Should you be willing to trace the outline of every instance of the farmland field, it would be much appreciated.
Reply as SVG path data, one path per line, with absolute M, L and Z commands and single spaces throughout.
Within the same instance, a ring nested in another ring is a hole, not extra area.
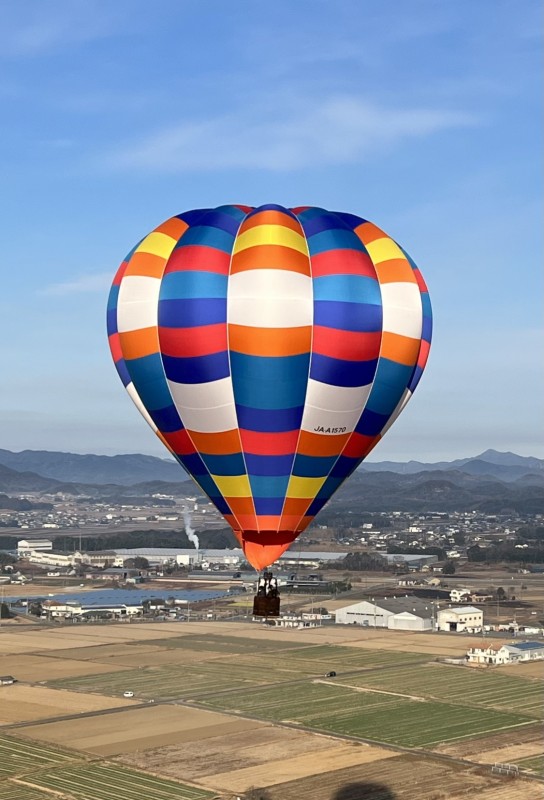
M 0 800 L 46 800 L 53 797 L 86 800 L 198 800 L 214 797 L 229 800 L 253 786 L 266 787 L 272 800 L 446 800 L 464 800 L 468 794 L 482 800 L 537 800 L 542 787 L 535 778 L 542 770 L 541 732 L 536 721 L 540 707 L 540 682 L 523 670 L 472 670 L 435 663 L 438 654 L 462 655 L 466 637 L 345 629 L 335 626 L 297 631 L 231 622 L 85 626 L 0 633 L 0 661 L 19 682 L 1 689 L 0 710 L 7 736 L 0 738 Z M 526 777 L 509 781 L 490 774 L 488 765 L 496 760 L 520 765 Z M 434 749 L 437 754 L 400 752 L 395 746 Z M 122 698 L 125 690 L 134 692 L 134 699 Z M 332 679 L 324 677 L 329 670 L 338 673 Z
M 71 753 L 67 751 L 3 736 L 0 740 L 0 777 L 15 775 L 26 769 L 40 767 L 48 767 L 73 760 L 78 757 L 77 753 Z
M 436 664 L 434 665 L 402 666 L 355 677 L 351 676 L 349 680 L 350 685 L 362 687 L 366 686 L 396 692 L 437 699 L 471 706 L 475 704 L 490 707 L 510 710 L 532 717 L 539 717 L 543 715 L 542 686 L 537 682 L 511 675 L 503 675 L 496 671 L 478 671 L 468 668 Z
M 520 760 L 516 762 L 520 769 L 524 770 L 528 770 L 534 774 L 544 777 L 544 755 L 539 755 L 529 758 Z
M 250 714 L 265 719 L 298 723 L 316 729 L 383 742 L 413 747 L 431 746 L 441 743 L 481 735 L 493 731 L 520 726 L 529 723 L 527 717 L 516 714 L 437 702 L 421 702 L 398 696 L 356 690 L 331 684 L 307 683 L 217 695 L 206 701 L 206 705 L 223 710 Z
M 88 764 L 36 773 L 26 780 L 38 787 L 68 793 L 84 800 L 116 800 L 120 798 L 164 800 L 202 800 L 213 797 L 213 793 L 198 788 L 159 778 L 112 764 Z

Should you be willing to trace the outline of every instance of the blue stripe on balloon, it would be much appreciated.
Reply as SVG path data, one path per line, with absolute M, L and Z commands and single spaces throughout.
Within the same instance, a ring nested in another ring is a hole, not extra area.
M 432 332 L 432 317 L 423 317 L 422 331 L 421 338 L 427 341 L 431 342 Z
M 108 298 L 107 309 L 109 310 L 118 308 L 117 305 L 120 285 L 112 285 L 109 293 Z
M 108 336 L 118 332 L 117 323 L 117 308 L 116 307 L 107 310 L 106 320 L 107 322 L 107 330 Z
M 121 357 L 115 364 L 119 376 L 123 383 L 125 387 L 131 382 L 131 377 L 126 366 L 125 360 Z
M 165 274 L 162 280 L 160 290 L 160 301 L 166 300 L 187 299 L 218 298 L 226 298 L 228 277 L 217 273 L 196 270 L 194 271 L 178 271 Z
M 432 310 L 430 298 L 428 292 L 422 292 L 421 297 L 423 316 L 426 317 L 432 317 Z
M 412 392 L 414 391 L 421 378 L 423 373 L 423 369 L 417 365 L 415 368 L 409 384 L 408 389 Z
M 359 420 L 355 429 L 356 432 L 366 436 L 375 436 L 379 434 L 389 419 L 389 415 L 382 415 L 365 408 Z
M 355 215 L 344 212 L 332 212 L 334 216 L 343 221 L 349 228 L 354 229 L 360 225 L 368 221 Z
M 372 390 L 367 402 L 367 408 L 379 414 L 389 416 L 395 409 L 405 389 L 409 384 L 414 367 L 403 365 L 385 358 L 381 358 L 378 367 Z
M 299 477 L 320 477 L 328 475 L 336 460 L 336 456 L 325 457 L 309 456 L 297 454 L 293 465 L 292 474 Z
M 250 484 L 253 497 L 274 497 L 284 499 L 286 494 L 290 476 L 288 474 L 283 476 L 261 476 L 249 475 Z
M 221 495 L 217 495 L 217 489 L 215 494 L 210 494 L 209 496 L 212 501 L 217 508 L 219 512 L 224 515 L 229 515 L 232 513 L 230 508 L 227 502 Z
M 331 477 L 345 480 L 355 469 L 359 463 L 360 459 L 345 457 L 347 456 L 340 456 L 337 460 L 330 474 Z
M 183 234 L 175 249 L 191 245 L 200 245 L 214 248 L 230 254 L 233 246 L 234 237 L 231 233 L 214 227 L 210 227 L 204 224 L 201 224 L 190 228 Z
M 183 425 L 176 408 L 174 404 L 171 404 L 163 408 L 149 411 L 151 417 L 159 430 L 163 433 L 170 433 L 182 429 Z
M 332 301 L 314 301 L 314 325 L 318 325 L 343 330 L 358 332 L 380 332 L 382 328 L 382 321 L 383 317 L 381 305 Z
M 333 386 L 352 387 L 366 386 L 371 383 L 376 372 L 377 359 L 365 361 L 351 361 L 336 359 L 313 352 L 310 370 L 310 378 Z
M 326 480 L 316 496 L 316 499 L 323 499 L 328 500 L 331 496 L 339 487 L 343 482 L 345 478 L 329 476 Z
M 304 407 L 303 405 L 291 408 L 287 408 L 275 410 L 263 410 L 241 405 L 237 403 L 236 410 L 239 428 L 251 431 L 262 432 L 283 432 L 295 430 L 300 428 Z
M 366 249 L 358 237 L 351 230 L 345 229 L 336 229 L 332 230 L 326 230 L 315 234 L 307 239 L 309 252 L 312 257 L 323 252 L 327 252 L 333 250 L 344 249 L 355 250 L 366 253 Z
M 187 358 L 181 358 L 163 355 L 164 372 L 169 380 L 179 383 L 195 384 L 212 382 L 229 376 L 229 360 L 227 351 L 207 355 Z
M 191 475 L 196 477 L 200 480 L 201 477 L 209 478 L 212 482 L 214 487 L 214 491 L 217 495 L 217 490 L 201 457 L 199 453 L 190 453 L 192 454 L 177 455 L 184 467 Z
M 160 354 L 156 353 L 136 359 L 125 360 L 126 366 L 136 389 L 145 407 L 153 409 L 162 408 L 172 403 L 172 399 L 166 383 Z
M 328 496 L 323 498 L 316 498 L 312 501 L 305 514 L 305 516 L 315 516 L 325 506 L 328 501 Z
M 189 210 L 178 215 L 176 215 L 178 219 L 184 221 L 187 225 L 192 226 L 196 224 L 210 209 L 196 209 L 192 210 Z
M 230 359 L 234 392 L 236 399 L 241 405 L 261 409 L 275 410 L 298 406 L 304 403 L 307 385 L 308 368 L 310 358 L 309 354 L 281 357 L 264 357 L 247 355 L 231 351 Z
M 381 293 L 378 281 L 370 277 L 348 274 L 338 274 L 314 278 L 313 283 L 314 301 L 335 301 L 355 303 L 369 303 L 377 306 L 381 305 Z
M 281 515 L 284 504 L 284 497 L 262 497 L 254 496 L 253 499 L 256 515 Z
M 245 465 L 249 474 L 257 476 L 269 476 L 286 475 L 290 474 L 293 461 L 294 454 L 282 455 L 258 455 L 250 453 L 245 453 Z
M 201 226 L 212 227 L 224 231 L 235 237 L 237 235 L 240 223 L 244 216 L 243 212 L 239 212 L 241 217 L 237 218 L 230 214 L 225 213 L 220 207 L 207 213 L 201 222 Z
M 311 237 L 321 232 L 334 229 L 338 230 L 347 229 L 352 230 L 345 223 L 344 221 L 329 213 L 322 213 L 321 215 L 312 217 L 303 221 L 302 224 L 304 233 L 306 237 Z
M 246 470 L 243 457 L 241 453 L 236 453 L 225 455 L 213 455 L 201 454 L 203 460 L 210 473 L 214 475 L 227 476 L 232 476 L 244 474 Z
M 227 315 L 227 298 L 201 298 L 199 299 L 165 300 L 160 300 L 158 306 L 158 325 L 165 327 L 196 327 L 221 323 L 226 323 Z

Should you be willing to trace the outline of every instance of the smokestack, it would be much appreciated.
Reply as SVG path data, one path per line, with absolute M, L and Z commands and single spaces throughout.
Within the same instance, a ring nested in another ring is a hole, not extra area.
M 195 548 L 197 551 L 197 558 L 198 560 L 199 541 L 198 537 L 195 532 L 192 526 L 191 512 L 186 505 L 183 509 L 183 516 L 185 527 L 185 532 L 189 541 L 194 544 Z

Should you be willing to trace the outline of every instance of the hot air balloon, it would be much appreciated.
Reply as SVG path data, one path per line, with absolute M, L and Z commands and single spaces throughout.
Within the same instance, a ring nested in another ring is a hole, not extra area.
M 172 217 L 148 234 L 125 258 L 114 279 L 108 303 L 108 331 L 111 350 L 119 375 L 132 399 L 153 430 L 229 523 L 249 562 L 259 571 L 271 565 L 307 526 L 383 436 L 409 400 L 422 375 L 430 347 L 432 319 L 429 298 L 421 273 L 406 252 L 376 225 L 358 216 L 311 207 L 225 205 L 214 209 L 196 209 Z

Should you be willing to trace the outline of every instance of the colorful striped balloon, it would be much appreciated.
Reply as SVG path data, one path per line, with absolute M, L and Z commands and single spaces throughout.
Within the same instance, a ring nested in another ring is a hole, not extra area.
M 117 370 L 131 398 L 154 431 L 231 525 L 248 561 L 259 570 L 269 565 L 283 553 L 378 442 L 408 402 L 421 376 L 429 353 L 432 321 L 429 297 L 421 273 L 403 249 L 375 225 L 354 215 L 310 207 L 288 209 L 271 204 L 257 208 L 230 205 L 212 209 L 192 210 L 169 219 L 144 238 L 122 263 L 113 282 L 108 305 L 108 330 L 110 346 Z

